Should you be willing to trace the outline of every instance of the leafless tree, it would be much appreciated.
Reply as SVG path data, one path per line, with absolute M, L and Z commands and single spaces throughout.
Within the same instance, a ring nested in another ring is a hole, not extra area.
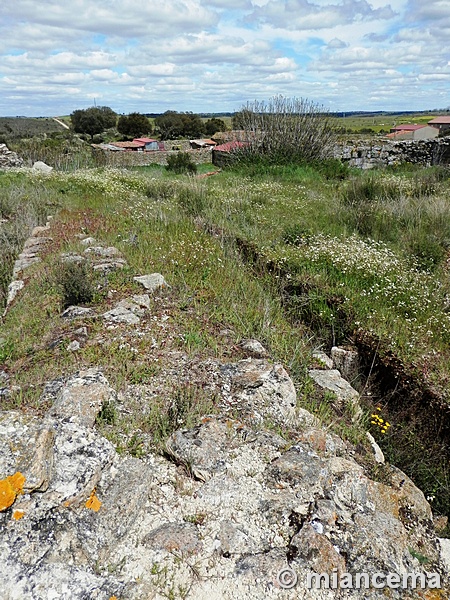
M 267 102 L 261 101 L 249 102 L 239 113 L 239 121 L 243 129 L 242 140 L 246 144 L 239 152 L 239 158 L 243 160 L 260 160 L 273 164 L 284 164 L 296 162 L 309 162 L 331 156 L 331 149 L 335 140 L 332 119 L 327 111 L 320 105 L 306 99 L 288 98 L 281 96 L 275 96 Z

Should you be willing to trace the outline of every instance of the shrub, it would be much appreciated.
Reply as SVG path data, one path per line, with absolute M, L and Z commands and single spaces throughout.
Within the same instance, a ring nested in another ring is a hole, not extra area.
M 57 278 L 57 284 L 60 290 L 62 299 L 62 307 L 64 309 L 72 305 L 77 305 L 91 302 L 94 295 L 94 288 L 93 283 L 87 271 L 85 263 L 68 262 L 63 264 L 58 273 Z
M 350 171 L 348 164 L 341 161 L 341 160 L 334 158 L 329 158 L 317 162 L 314 166 L 325 179 L 332 180 L 343 180 L 348 178 Z
M 183 174 L 190 173 L 192 174 L 197 172 L 197 166 L 192 160 L 190 155 L 186 152 L 179 152 L 168 157 L 167 162 L 166 169 L 177 174 Z
M 267 103 L 256 101 L 248 104 L 239 114 L 239 122 L 245 133 L 245 146 L 236 153 L 240 161 L 244 162 L 263 161 L 269 164 L 287 164 L 309 162 L 330 157 L 332 147 L 334 140 L 334 131 L 329 117 L 324 108 L 308 100 L 295 98 L 291 99 L 280 96 L 276 96 Z

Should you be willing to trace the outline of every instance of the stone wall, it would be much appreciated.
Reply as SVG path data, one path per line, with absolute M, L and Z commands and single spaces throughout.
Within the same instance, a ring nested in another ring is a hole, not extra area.
M 97 166 L 125 167 L 134 166 L 144 166 L 153 164 L 166 165 L 168 157 L 178 152 L 177 150 L 173 150 L 146 152 L 116 152 L 93 148 L 93 154 L 94 160 Z M 211 163 L 211 149 L 191 149 L 181 147 L 181 151 L 187 152 L 195 164 Z M 179 146 L 179 144 L 173 144 Z
M 391 166 L 407 162 L 415 164 L 420 164 L 428 166 L 438 164 L 450 164 L 450 137 L 430 140 L 409 140 L 392 142 L 383 140 L 347 141 L 336 146 L 334 155 L 351 166 L 366 169 L 383 166 Z
M 23 159 L 19 157 L 16 153 L 8 149 L 7 145 L 2 143 L 0 145 L 0 169 L 6 168 L 19 167 L 23 166 Z

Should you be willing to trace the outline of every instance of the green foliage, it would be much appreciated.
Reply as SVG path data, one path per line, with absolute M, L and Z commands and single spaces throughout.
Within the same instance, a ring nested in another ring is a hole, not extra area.
M 62 308 L 64 309 L 72 305 L 77 305 L 89 303 L 93 300 L 94 294 L 94 286 L 86 267 L 85 263 L 69 262 L 61 265 L 56 276 L 56 282 L 59 288 L 61 295 Z
M 135 138 L 151 133 L 152 129 L 152 126 L 148 118 L 144 115 L 137 112 L 133 112 L 128 115 L 120 115 L 117 125 L 117 130 L 123 135 Z
M 428 564 L 430 561 L 430 559 L 421 553 L 415 550 L 411 547 L 410 546 L 409 551 L 412 557 L 417 559 L 419 563 L 419 564 L 424 565 Z
M 113 425 L 116 423 L 118 415 L 117 410 L 115 404 L 112 400 L 105 400 L 102 404 L 101 410 L 97 416 L 96 420 L 97 424 L 102 424 Z
M 117 119 L 117 114 L 110 108 L 105 106 L 103 107 L 91 107 L 87 109 L 82 109 L 76 110 L 70 114 L 73 129 L 76 132 L 90 135 L 92 140 L 95 134 L 99 134 L 110 128 L 115 127 Z
M 9 146 L 10 142 L 25 139 L 40 137 L 40 138 L 54 134 L 64 133 L 64 128 L 58 122 L 51 118 L 6 117 L 0 117 L 0 135 L 3 140 Z
M 167 111 L 163 114 L 155 119 L 155 126 L 159 133 L 162 140 L 166 140 L 184 138 L 192 139 L 201 137 L 204 133 L 205 130 L 204 123 L 198 115 L 191 113 L 179 113 L 175 111 Z
M 193 161 L 189 153 L 185 152 L 178 152 L 169 156 L 167 160 L 166 170 L 178 174 L 192 174 L 196 173 L 197 169 L 197 165 Z
M 416 263 L 420 269 L 427 270 L 433 270 L 442 263 L 447 253 L 447 251 L 442 242 L 437 239 L 435 235 L 429 233 L 423 230 L 418 230 L 408 244 L 408 249 L 412 256 L 415 257 Z
M 308 243 L 308 240 L 312 237 L 312 232 L 309 228 L 305 228 L 303 224 L 294 224 L 286 227 L 283 233 L 282 237 L 283 241 L 287 244 L 296 246 Z
M 204 131 L 207 136 L 212 136 L 218 132 L 222 132 L 226 131 L 226 126 L 225 122 L 221 119 L 217 118 L 213 118 L 206 121 L 204 127 Z
M 343 180 L 348 178 L 350 174 L 349 164 L 338 159 L 332 158 L 328 158 L 319 161 L 313 162 L 312 165 L 325 179 L 330 180 Z

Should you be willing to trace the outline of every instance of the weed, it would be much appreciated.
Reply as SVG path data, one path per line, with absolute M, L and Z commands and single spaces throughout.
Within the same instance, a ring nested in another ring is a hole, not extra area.
M 114 403 L 110 400 L 103 401 L 103 403 L 100 411 L 96 418 L 97 424 L 103 424 L 114 425 L 117 420 L 117 410 Z
M 424 565 L 428 564 L 430 561 L 430 559 L 424 555 L 410 547 L 409 546 L 409 551 L 412 557 L 418 560 L 419 564 Z
M 77 305 L 89 303 L 93 300 L 95 289 L 90 275 L 84 263 L 69 262 L 62 264 L 56 275 L 56 282 L 61 294 L 61 301 L 63 309 L 73 305 Z
M 197 172 L 197 166 L 192 160 L 191 156 L 186 152 L 177 152 L 177 153 L 170 155 L 167 160 L 167 164 L 166 169 L 176 174 L 193 174 Z
M 283 233 L 283 241 L 287 244 L 293 245 L 295 246 L 299 245 L 306 244 L 313 234 L 311 230 L 305 227 L 301 224 L 295 224 L 287 227 L 286 228 Z

